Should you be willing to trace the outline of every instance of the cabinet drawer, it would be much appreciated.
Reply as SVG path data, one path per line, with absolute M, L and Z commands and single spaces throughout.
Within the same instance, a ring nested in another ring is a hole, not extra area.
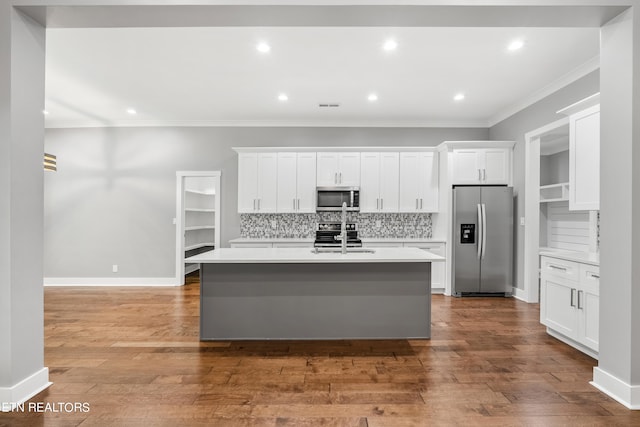
M 595 294 L 599 295 L 599 266 L 597 266 L 586 264 L 580 264 L 579 275 L 579 279 L 580 283 L 585 289 L 590 291 Z
M 402 242 L 363 242 L 362 246 L 364 247 L 377 248 L 375 247 L 383 248 L 392 247 L 390 248 L 397 247 L 401 247 L 403 246 Z
M 551 275 L 568 280 L 575 281 L 579 281 L 579 264 L 574 262 L 543 256 L 541 259 L 541 275 Z

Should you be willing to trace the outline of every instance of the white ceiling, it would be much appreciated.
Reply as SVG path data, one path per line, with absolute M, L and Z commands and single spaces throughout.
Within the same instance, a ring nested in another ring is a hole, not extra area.
M 229 125 L 378 126 L 489 126 L 598 66 L 599 28 L 460 28 L 216 27 L 212 28 L 103 28 L 47 30 L 46 93 L 46 127 L 154 125 Z M 515 38 L 522 38 L 526 44 L 518 52 L 507 51 L 507 45 Z M 388 53 L 380 47 L 388 37 L 396 40 L 399 47 Z M 259 53 L 254 47 L 262 40 L 272 45 L 269 54 Z M 341 103 L 339 108 L 318 108 L 318 102 Z M 462 91 L 466 97 L 462 102 L 453 101 L 453 95 Z M 366 100 L 370 92 L 378 95 L 377 103 Z M 288 102 L 277 101 L 279 93 L 287 93 Z M 126 108 L 135 108 L 137 115 L 127 114 Z

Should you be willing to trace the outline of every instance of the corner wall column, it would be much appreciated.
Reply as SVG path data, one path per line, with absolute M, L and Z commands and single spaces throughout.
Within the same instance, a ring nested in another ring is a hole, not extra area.
M 631 409 L 640 409 L 640 166 L 640 46 L 640 16 L 636 6 L 603 26 L 601 30 L 601 148 L 600 185 L 601 209 L 600 232 L 601 275 L 599 341 L 599 366 L 594 369 L 593 385 Z
M 48 386 L 48 370 L 44 366 L 43 285 L 43 168 L 44 128 L 42 111 L 44 104 L 45 28 L 13 8 L 9 2 L 0 2 L 0 400 L 5 411 L 9 404 L 24 401 Z

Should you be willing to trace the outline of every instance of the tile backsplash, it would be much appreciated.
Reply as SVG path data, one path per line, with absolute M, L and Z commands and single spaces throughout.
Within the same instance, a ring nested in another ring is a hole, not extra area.
M 242 238 L 315 238 L 316 223 L 321 222 L 339 222 L 341 218 L 341 212 L 325 212 L 321 213 L 301 214 L 240 214 L 240 232 Z M 432 238 L 432 219 L 430 213 L 403 214 L 397 213 L 347 213 L 347 221 L 357 223 L 360 238 Z

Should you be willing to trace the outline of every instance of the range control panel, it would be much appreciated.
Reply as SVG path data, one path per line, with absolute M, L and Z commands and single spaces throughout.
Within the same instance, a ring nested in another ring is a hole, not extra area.
M 460 224 L 460 244 L 475 244 L 475 230 L 476 224 Z

